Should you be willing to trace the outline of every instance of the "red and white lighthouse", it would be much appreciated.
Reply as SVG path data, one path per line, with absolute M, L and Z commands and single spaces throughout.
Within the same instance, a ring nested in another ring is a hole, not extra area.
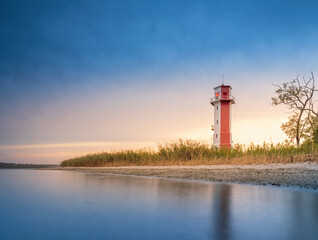
M 210 102 L 214 107 L 214 126 L 212 126 L 212 130 L 214 130 L 213 139 L 213 146 L 217 147 L 226 148 L 231 148 L 232 144 L 231 125 L 231 117 L 232 113 L 231 112 L 232 106 L 235 102 L 235 100 L 231 93 L 231 86 L 222 84 L 214 89 L 215 93 L 214 97 L 211 98 Z

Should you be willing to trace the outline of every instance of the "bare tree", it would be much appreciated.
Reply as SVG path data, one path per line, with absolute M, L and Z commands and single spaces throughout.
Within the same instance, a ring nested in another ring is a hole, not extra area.
M 275 92 L 277 96 L 272 98 L 272 104 L 277 105 L 284 104 L 290 109 L 292 113 L 296 113 L 297 117 L 295 120 L 295 124 L 292 125 L 295 127 L 295 136 L 297 147 L 299 147 L 301 138 L 302 119 L 306 117 L 310 122 L 311 118 L 311 113 L 318 117 L 318 112 L 314 112 L 314 103 L 313 98 L 314 94 L 317 90 L 315 84 L 315 80 L 313 72 L 311 72 L 311 75 L 307 80 L 304 75 L 301 81 L 298 75 L 295 79 L 290 82 L 285 82 L 281 85 L 277 85 L 273 84 L 277 88 Z

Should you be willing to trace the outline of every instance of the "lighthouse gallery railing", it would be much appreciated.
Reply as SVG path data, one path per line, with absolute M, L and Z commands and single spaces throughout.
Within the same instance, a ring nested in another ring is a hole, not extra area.
M 230 95 L 228 96 L 222 96 L 214 97 L 210 98 L 210 102 L 215 102 L 219 100 L 231 100 L 235 101 L 235 100 L 234 96 Z

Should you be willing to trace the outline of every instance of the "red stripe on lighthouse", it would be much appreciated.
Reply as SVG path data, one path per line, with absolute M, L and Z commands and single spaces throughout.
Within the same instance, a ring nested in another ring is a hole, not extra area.
M 230 101 L 221 101 L 221 112 L 220 131 L 220 147 L 224 147 L 231 148 L 231 143 L 230 124 Z

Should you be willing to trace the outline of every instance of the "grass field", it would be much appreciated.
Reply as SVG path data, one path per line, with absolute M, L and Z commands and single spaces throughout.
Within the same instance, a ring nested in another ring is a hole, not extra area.
M 222 149 L 214 148 L 205 143 L 191 140 L 180 140 L 157 146 L 159 150 L 149 150 L 145 149 L 137 150 L 129 150 L 114 152 L 105 152 L 90 154 L 63 161 L 60 165 L 64 167 L 70 166 L 75 167 L 95 167 L 118 166 L 152 166 L 175 165 L 203 165 L 232 164 L 258 164 L 281 163 L 289 163 L 313 161 L 317 163 L 318 155 L 318 147 L 310 144 L 302 145 L 299 149 L 292 145 L 282 144 L 273 144 L 265 143 L 261 145 L 257 145 L 251 144 L 248 146 L 237 144 L 231 149 Z

